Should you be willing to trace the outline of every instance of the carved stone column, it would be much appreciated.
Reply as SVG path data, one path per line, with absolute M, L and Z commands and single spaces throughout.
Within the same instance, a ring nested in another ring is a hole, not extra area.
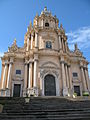
M 28 64 L 26 63 L 25 62 L 25 67 L 24 80 L 24 89 L 27 89 L 27 77 L 28 79 L 27 74 Z
M 31 89 L 32 84 L 31 86 L 32 76 L 32 62 L 30 62 L 29 65 L 29 74 L 28 85 L 28 89 Z
M 44 20 L 42 18 L 42 29 L 44 26 Z
M 5 89 L 5 82 L 7 78 L 6 79 L 7 75 L 7 70 L 8 66 L 6 62 L 5 65 L 3 76 L 2 85 L 2 89 Z
M 34 34 L 32 32 L 31 37 L 31 49 L 33 49 L 33 38 Z
M 38 86 L 37 81 L 38 83 L 37 78 L 38 80 L 37 76 L 37 72 L 38 62 L 38 54 L 35 54 L 34 57 L 34 75 L 33 79 L 34 77 L 33 82 L 33 87 L 35 95 L 38 96 Z
M 67 64 L 65 64 L 65 68 L 66 74 L 66 84 L 69 89 L 69 84 L 68 73 Z
M 12 62 L 10 62 L 9 67 L 8 73 L 7 82 L 6 88 L 9 89 L 10 89 L 9 86 L 11 80 L 11 76 L 12 66 Z
M 83 67 L 83 66 L 80 67 L 81 69 L 82 80 L 84 92 L 88 91 L 87 90 L 87 88 L 85 78 Z
M 61 38 L 59 34 L 59 45 L 60 51 L 62 48 Z
M 66 83 L 65 72 L 64 65 L 64 61 L 61 61 L 62 74 L 62 78 L 63 86 L 63 96 L 67 96 L 68 95 L 68 91 L 66 85 Z
M 64 52 L 64 40 L 62 36 L 62 49 Z
M 39 33 L 35 32 L 35 48 L 38 48 L 38 34 Z
M 27 52 L 29 49 L 29 37 L 28 35 L 27 42 Z
M 65 49 L 67 53 L 67 42 L 65 40 Z
M 34 63 L 34 87 L 37 87 L 37 60 L 35 60 Z
M 72 79 L 71 68 L 69 64 L 68 66 L 68 71 L 69 77 L 68 75 L 69 79 L 68 77 L 69 81 L 70 84 L 68 85 L 70 86 L 70 90 L 69 91 L 71 96 L 73 93 L 73 86 Z
M 5 96 L 10 97 L 10 91 L 11 79 L 12 66 L 12 62 L 10 62 L 8 72 L 8 74 L 6 86 Z
M 85 74 L 87 83 L 88 91 L 90 91 L 90 86 L 88 73 L 88 69 L 86 67 L 85 70 Z

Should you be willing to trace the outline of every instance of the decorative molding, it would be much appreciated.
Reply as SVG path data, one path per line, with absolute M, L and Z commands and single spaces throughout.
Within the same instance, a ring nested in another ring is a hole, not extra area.
M 58 65 L 56 63 L 49 61 L 47 62 L 46 62 L 39 67 L 42 68 L 55 68 L 59 69 Z
M 55 70 L 51 69 L 41 69 L 40 72 L 40 77 L 43 79 L 46 74 L 50 74 L 54 75 L 58 78 L 59 77 L 59 73 Z

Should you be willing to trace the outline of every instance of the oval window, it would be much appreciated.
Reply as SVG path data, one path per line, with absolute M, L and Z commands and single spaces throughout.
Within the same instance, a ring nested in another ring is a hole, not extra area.
M 49 23 L 45 23 L 45 27 L 49 27 Z

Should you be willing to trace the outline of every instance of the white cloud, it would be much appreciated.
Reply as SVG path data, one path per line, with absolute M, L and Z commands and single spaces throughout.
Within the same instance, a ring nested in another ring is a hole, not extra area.
M 77 43 L 80 50 L 81 49 L 86 49 L 86 48 L 90 49 L 90 26 L 86 27 L 83 27 L 78 29 L 74 31 L 71 31 L 67 33 L 66 34 L 68 38 L 68 44 L 70 49 L 73 50 L 74 50 L 74 44 Z M 90 76 L 90 63 L 88 66 L 89 78 Z
M 88 67 L 89 79 L 90 77 L 90 65 L 89 63 Z
M 74 44 L 77 43 L 80 49 L 85 48 L 86 48 L 90 47 L 90 26 L 86 27 L 84 27 L 80 28 L 75 31 L 72 32 L 71 30 L 70 32 L 66 34 L 68 38 L 68 41 L 70 49 L 73 50 L 74 48 Z
M 0 52 L 0 56 L 1 58 L 4 54 L 4 52 Z

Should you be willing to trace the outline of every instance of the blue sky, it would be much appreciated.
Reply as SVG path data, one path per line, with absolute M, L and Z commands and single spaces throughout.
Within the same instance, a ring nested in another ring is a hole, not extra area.
M 87 60 L 90 62 L 90 0 L 0 0 L 0 56 L 2 56 L 4 52 L 8 50 L 8 46 L 12 46 L 11 45 L 13 41 L 15 37 L 16 38 L 18 46 L 23 46 L 24 42 L 24 36 L 27 30 L 27 28 L 30 22 L 31 19 L 32 23 L 34 18 L 37 12 L 39 15 L 46 5 L 47 7 L 47 9 L 51 11 L 53 15 L 56 15 L 59 20 L 59 26 L 61 22 L 66 32 L 68 37 L 68 41 L 70 49 L 73 50 L 73 46 L 76 41 L 80 49 L 83 53 Z M 1 60 L 0 62 L 0 75 L 1 73 Z M 90 64 L 89 66 L 89 75 L 90 73 Z

